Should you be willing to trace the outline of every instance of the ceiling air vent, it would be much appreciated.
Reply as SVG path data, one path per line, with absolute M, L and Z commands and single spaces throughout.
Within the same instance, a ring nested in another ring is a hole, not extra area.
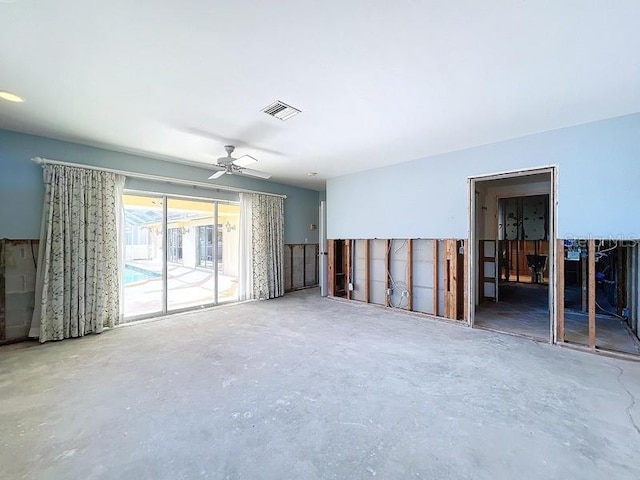
M 284 121 L 301 112 L 301 111 L 284 103 L 280 101 L 278 101 L 261 110 L 267 114 Z

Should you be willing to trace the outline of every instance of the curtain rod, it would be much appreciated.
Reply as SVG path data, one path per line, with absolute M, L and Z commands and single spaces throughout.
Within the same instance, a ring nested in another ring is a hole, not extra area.
M 207 189 L 218 190 L 242 193 L 250 193 L 287 198 L 287 195 L 274 193 L 257 191 L 248 189 L 223 185 L 215 185 L 203 182 L 192 181 L 151 174 L 140 173 L 123 170 L 99 167 L 69 162 L 55 160 L 39 157 L 35 157 L 31 160 L 40 165 L 50 164 L 66 166 L 107 172 L 122 175 L 128 177 L 137 178 L 181 185 L 194 186 Z

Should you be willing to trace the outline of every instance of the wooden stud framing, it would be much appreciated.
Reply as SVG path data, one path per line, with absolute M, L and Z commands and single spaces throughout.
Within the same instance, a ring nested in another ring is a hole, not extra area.
M 586 258 L 582 256 L 581 260 L 582 280 L 581 297 L 582 309 L 582 313 L 587 313 L 588 309 L 588 279 L 587 274 L 588 268 L 588 263 Z
M 463 271 L 463 285 L 464 291 L 463 296 L 464 300 L 463 315 L 463 319 L 467 322 L 469 322 L 468 289 L 469 282 L 468 273 L 469 249 L 469 241 L 465 239 L 462 243 L 464 256 L 463 261 L 464 270 Z
M 390 304 L 390 298 L 388 293 L 390 288 L 390 280 L 389 276 L 390 268 L 390 254 L 391 240 L 387 239 L 385 241 L 385 305 L 387 308 Z
M 335 258 L 336 254 L 335 249 L 335 240 L 328 240 L 327 242 L 328 246 L 327 251 L 328 249 L 328 292 L 329 296 L 336 296 L 335 267 Z
M 617 275 L 618 279 L 617 286 L 617 313 L 621 315 L 624 308 L 628 305 L 627 292 L 627 249 L 624 247 L 617 247 Z
M 352 240 L 344 240 L 344 246 L 345 278 L 345 284 L 346 298 L 351 301 L 352 297 L 352 291 L 349 287 L 352 282 L 351 274 L 352 260 L 351 252 Z
M 412 239 L 408 239 L 407 242 L 407 289 L 409 293 L 407 308 L 409 311 L 413 311 L 413 243 Z
M 596 348 L 596 290 L 595 271 L 596 267 L 595 256 L 595 240 L 591 239 L 588 242 L 588 313 L 589 317 L 588 325 L 589 337 L 588 344 L 590 348 Z
M 452 319 L 457 319 L 457 240 L 447 239 L 445 242 L 445 258 L 446 264 L 445 269 L 445 282 L 446 286 L 445 299 L 445 317 Z
M 560 239 L 561 240 L 557 240 L 556 251 L 556 277 L 557 313 L 557 320 L 556 341 L 560 343 L 565 341 L 564 337 L 565 329 L 564 325 L 565 317 L 565 269 L 564 246 L 564 241 Z
M 1 341 L 6 339 L 6 299 L 5 294 L 6 290 L 5 283 L 5 264 L 4 249 L 6 248 L 7 240 L 5 239 L 0 239 L 0 341 Z
M 438 240 L 434 238 L 433 243 L 433 293 L 433 312 L 434 316 L 439 316 L 439 269 Z
M 365 250 L 364 251 L 364 263 L 365 261 L 364 270 L 364 282 L 365 302 L 368 303 L 370 302 L 370 241 L 366 238 L 364 246 Z

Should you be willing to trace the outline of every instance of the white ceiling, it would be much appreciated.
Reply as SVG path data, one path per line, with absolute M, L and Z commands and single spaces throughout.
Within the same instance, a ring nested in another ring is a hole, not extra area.
M 280 1 L 145 0 L 0 0 L 0 88 L 24 96 L 25 104 L 0 103 L 0 128 L 19 131 L 165 158 L 210 163 L 224 153 L 224 144 L 235 143 L 237 155 L 249 154 L 260 160 L 255 168 L 271 172 L 276 181 L 322 190 L 325 178 L 534 133 L 640 111 L 640 1 L 590 0 L 444 0 Z M 282 123 L 259 110 L 278 99 L 303 110 L 299 115 Z M 316 178 L 307 177 L 309 171 L 319 172 Z

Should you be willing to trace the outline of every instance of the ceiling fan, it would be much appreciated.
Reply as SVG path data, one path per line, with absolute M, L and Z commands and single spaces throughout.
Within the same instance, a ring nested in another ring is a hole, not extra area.
M 271 174 L 264 172 L 247 168 L 247 166 L 257 162 L 256 159 L 248 155 L 244 155 L 238 158 L 231 157 L 231 155 L 236 148 L 232 145 L 228 145 L 224 147 L 227 153 L 227 156 L 218 158 L 217 163 L 212 167 L 217 171 L 208 178 L 211 179 L 215 179 L 220 177 L 225 174 L 236 174 L 250 176 L 265 179 L 271 178 Z

